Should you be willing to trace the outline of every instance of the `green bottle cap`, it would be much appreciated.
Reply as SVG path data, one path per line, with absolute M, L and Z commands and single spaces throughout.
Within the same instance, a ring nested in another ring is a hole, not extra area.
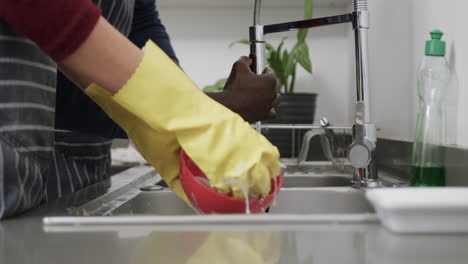
M 445 56 L 446 50 L 446 42 L 442 40 L 443 32 L 439 30 L 435 30 L 431 32 L 431 40 L 427 41 L 426 43 L 425 54 L 428 56 Z

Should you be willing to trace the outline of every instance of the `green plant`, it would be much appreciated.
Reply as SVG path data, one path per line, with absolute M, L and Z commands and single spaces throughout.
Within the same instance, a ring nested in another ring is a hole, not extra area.
M 268 66 L 273 69 L 281 83 L 281 91 L 284 93 L 294 93 L 296 78 L 296 74 L 297 64 L 301 65 L 303 69 L 312 74 L 312 65 L 310 57 L 309 48 L 306 41 L 306 38 L 308 34 L 308 29 L 298 31 L 297 36 L 297 41 L 291 50 L 284 48 L 284 45 L 287 38 L 283 38 L 277 47 L 275 47 L 269 43 L 266 43 L 267 61 Z M 304 19 L 311 19 L 313 16 L 313 12 L 314 0 L 304 0 Z M 250 44 L 250 41 L 246 40 L 241 40 L 231 44 L 231 46 L 237 43 L 244 44 Z
M 218 92 L 223 90 L 225 85 L 227 81 L 227 80 L 225 77 L 224 79 L 218 80 L 215 84 L 206 86 L 202 89 L 205 92 Z
M 308 34 L 308 29 L 298 31 L 297 36 L 297 41 L 291 50 L 284 47 L 285 41 L 288 39 L 284 37 L 276 48 L 271 44 L 267 42 L 265 46 L 266 48 L 267 64 L 274 71 L 281 83 L 281 92 L 286 93 L 294 93 L 295 88 L 297 65 L 299 64 L 305 70 L 310 73 L 312 73 L 312 66 L 309 49 L 306 39 Z M 313 16 L 314 0 L 304 0 L 304 19 L 311 19 Z M 207 86 L 203 90 L 206 92 L 222 90 L 224 88 L 217 85 L 223 80 L 219 81 L 214 85 Z M 236 44 L 243 44 L 250 45 L 250 40 L 240 40 L 231 43 L 230 47 Z

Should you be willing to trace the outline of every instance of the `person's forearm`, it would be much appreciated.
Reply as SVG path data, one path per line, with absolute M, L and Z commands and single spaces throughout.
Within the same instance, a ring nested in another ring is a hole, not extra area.
M 117 92 L 124 85 L 134 72 L 143 57 L 143 51 L 134 45 L 109 24 L 106 20 L 101 17 L 96 26 L 84 43 L 75 52 L 60 63 L 61 70 L 81 88 L 85 88 L 90 84 L 94 82 L 113 93 Z
M 236 108 L 232 101 L 230 99 L 229 95 L 228 95 L 224 92 L 206 92 L 205 94 L 212 99 L 217 102 L 223 105 L 229 109 L 235 112 L 236 112 L 237 109 Z

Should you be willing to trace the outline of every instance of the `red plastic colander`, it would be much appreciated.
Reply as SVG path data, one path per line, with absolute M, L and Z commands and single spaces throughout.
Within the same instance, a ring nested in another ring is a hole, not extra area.
M 200 181 L 197 177 L 206 179 L 205 175 L 182 149 L 180 157 L 180 172 L 181 182 L 184 190 L 193 207 L 201 213 L 208 214 L 246 214 L 246 201 L 233 198 L 218 192 Z M 249 200 L 250 213 L 263 213 L 270 205 L 273 201 L 275 196 L 279 191 L 282 185 L 282 174 L 277 176 L 276 187 L 275 189 L 275 181 L 272 180 L 271 184 L 272 188 L 268 196 L 262 198 Z

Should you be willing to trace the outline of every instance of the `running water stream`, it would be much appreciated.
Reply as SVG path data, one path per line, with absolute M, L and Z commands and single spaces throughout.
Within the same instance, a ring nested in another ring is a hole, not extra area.
M 249 199 L 249 189 L 247 185 L 243 185 L 242 188 L 243 193 L 244 195 L 245 203 L 246 207 L 245 212 L 247 215 L 251 214 Z

